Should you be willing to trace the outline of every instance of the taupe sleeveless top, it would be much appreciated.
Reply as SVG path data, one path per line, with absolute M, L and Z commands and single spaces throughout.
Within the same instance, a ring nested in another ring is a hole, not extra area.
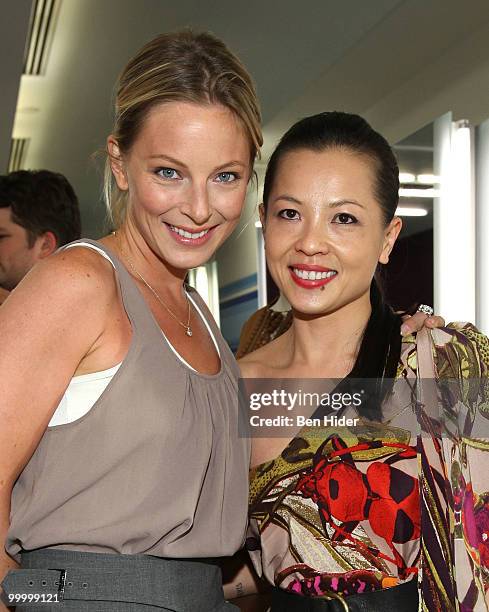
M 172 558 L 213 557 L 231 555 L 243 545 L 247 521 L 249 440 L 237 437 L 238 404 L 237 387 L 238 367 L 215 322 L 197 292 L 189 288 L 190 295 L 205 317 L 219 348 L 222 369 L 215 376 L 198 373 L 180 360 L 164 336 L 135 283 L 119 260 L 99 243 L 88 241 L 106 253 L 115 267 L 124 306 L 132 327 L 132 337 L 127 355 L 108 386 L 90 410 L 76 421 L 48 428 L 12 490 L 11 521 L 6 544 L 8 553 L 17 559 L 21 551 L 47 547 L 97 552 L 151 555 Z

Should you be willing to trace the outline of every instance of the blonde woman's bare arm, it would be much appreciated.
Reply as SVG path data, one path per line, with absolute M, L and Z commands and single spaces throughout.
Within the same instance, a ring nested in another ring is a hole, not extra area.
M 84 265 L 79 255 L 60 253 L 36 266 L 19 285 L 0 309 L 0 436 L 0 582 L 8 569 L 16 565 L 4 551 L 4 544 L 9 525 L 10 499 L 14 483 L 34 452 L 73 374 L 84 357 L 92 350 L 103 333 L 107 313 L 106 308 L 110 301 L 111 283 L 105 282 L 103 273 L 89 261 Z

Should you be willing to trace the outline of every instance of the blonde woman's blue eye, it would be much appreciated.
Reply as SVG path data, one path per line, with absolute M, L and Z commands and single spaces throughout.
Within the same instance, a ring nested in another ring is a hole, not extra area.
M 232 182 L 236 180 L 237 176 L 235 173 L 229 172 L 222 172 L 217 175 L 217 177 L 219 182 L 227 183 Z
M 173 179 L 178 178 L 178 174 L 177 171 L 171 168 L 161 168 L 157 170 L 157 174 L 163 178 L 168 179 Z

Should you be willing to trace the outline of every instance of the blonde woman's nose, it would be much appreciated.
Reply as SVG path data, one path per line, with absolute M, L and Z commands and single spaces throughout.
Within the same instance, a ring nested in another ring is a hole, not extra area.
M 206 188 L 202 187 L 195 187 L 189 192 L 187 202 L 182 208 L 182 212 L 190 218 L 196 225 L 203 225 L 208 221 L 211 215 L 211 207 L 208 193 Z

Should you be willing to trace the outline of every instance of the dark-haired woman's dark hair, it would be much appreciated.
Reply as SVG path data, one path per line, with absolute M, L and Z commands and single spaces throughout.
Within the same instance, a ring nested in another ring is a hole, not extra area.
M 279 164 L 283 157 L 288 153 L 302 149 L 320 152 L 332 149 L 341 149 L 366 156 L 372 160 L 375 168 L 375 192 L 376 198 L 383 212 L 386 226 L 392 219 L 398 204 L 399 178 L 399 170 L 397 161 L 390 146 L 383 136 L 374 130 L 363 118 L 358 115 L 340 112 L 324 112 L 301 120 L 296 123 L 284 134 L 269 160 L 267 167 L 264 184 L 263 198 L 265 209 L 272 189 Z
M 300 150 L 308 150 L 318 152 L 334 149 L 343 150 L 366 157 L 371 160 L 375 173 L 375 197 L 381 208 L 385 225 L 388 225 L 394 216 L 398 203 L 399 179 L 399 170 L 396 158 L 388 142 L 359 115 L 340 112 L 324 112 L 298 121 L 284 134 L 269 161 L 265 177 L 263 197 L 265 211 L 280 163 L 286 154 Z M 366 327 L 356 361 L 348 378 L 377 378 L 382 388 L 380 393 L 383 398 L 387 390 L 382 383 L 384 378 L 393 379 L 396 375 L 401 346 L 400 326 L 402 321 L 385 302 L 378 280 L 374 277 L 371 284 L 370 293 L 372 312 Z M 380 417 L 379 389 L 375 401 L 362 403 L 362 413 L 371 418 Z

